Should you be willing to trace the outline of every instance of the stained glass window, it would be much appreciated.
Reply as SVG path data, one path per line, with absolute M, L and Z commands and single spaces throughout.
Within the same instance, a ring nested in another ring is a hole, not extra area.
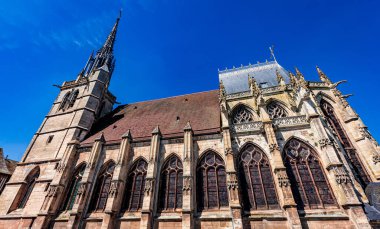
M 243 206 L 245 210 L 268 209 L 279 209 L 278 201 L 273 178 L 269 161 L 265 154 L 257 147 L 252 144 L 247 144 L 242 150 L 240 154 L 239 161 L 239 167 L 240 181 L 243 199 Z
M 110 186 L 113 174 L 115 168 L 115 164 L 112 162 L 110 163 L 109 163 L 105 166 L 101 170 L 96 181 L 92 197 L 90 204 L 90 211 L 102 211 L 105 209 L 107 201 Z
M 267 111 L 271 119 L 286 117 L 287 117 L 287 113 L 285 109 L 277 102 L 271 102 L 271 103 L 267 105 Z
M 145 182 L 147 170 L 148 165 L 146 161 L 142 159 L 139 159 L 132 167 L 129 173 L 127 182 L 126 193 L 123 205 L 123 209 L 126 211 L 136 211 L 142 208 L 142 205 L 144 196 Z
M 197 196 L 198 210 L 219 208 L 224 206 L 228 206 L 228 198 L 226 180 L 226 174 L 224 162 L 220 156 L 213 152 L 209 151 L 203 156 L 199 162 L 197 170 Z
M 334 109 L 327 101 L 321 100 L 320 104 L 323 112 L 328 122 L 336 134 L 344 148 L 347 154 L 348 160 L 351 164 L 356 175 L 357 179 L 364 189 L 370 182 L 370 179 L 358 155 L 356 150 L 353 146 L 346 133 L 342 127 L 340 122 L 335 114 Z
M 288 176 L 290 180 L 293 194 L 296 202 L 299 209 L 309 209 L 324 208 L 329 205 L 335 205 L 336 203 L 320 162 L 315 152 L 308 145 L 297 139 L 291 139 L 284 148 L 285 164 Z
M 182 208 L 182 198 L 183 176 L 183 169 L 181 160 L 178 157 L 173 155 L 167 161 L 164 165 L 161 173 L 160 196 L 159 208 L 162 210 L 174 210 L 178 208 Z

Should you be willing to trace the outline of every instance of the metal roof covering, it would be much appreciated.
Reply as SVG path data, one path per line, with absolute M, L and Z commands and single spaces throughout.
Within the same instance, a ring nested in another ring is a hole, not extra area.
M 237 68 L 230 69 L 219 71 L 219 80 L 223 82 L 227 94 L 232 94 L 247 91 L 249 91 L 248 79 L 248 75 L 254 78 L 258 84 L 262 88 L 276 86 L 278 85 L 276 73 L 276 69 L 282 75 L 286 83 L 289 83 L 289 79 L 288 72 L 275 61 L 268 62 L 252 65 L 244 66 Z

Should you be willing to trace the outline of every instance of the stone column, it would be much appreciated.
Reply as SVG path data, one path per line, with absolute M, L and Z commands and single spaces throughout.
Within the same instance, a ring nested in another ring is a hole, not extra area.
M 194 170 L 193 141 L 193 133 L 192 128 L 189 121 L 184 128 L 184 151 L 182 160 L 183 162 L 183 184 L 182 219 L 182 229 L 190 229 L 194 228 L 193 213 L 194 215 L 194 201 L 195 193 L 191 190 L 195 190 L 194 173 L 193 175 Z
M 130 131 L 128 130 L 122 137 L 122 139 L 118 156 L 110 187 L 106 206 L 103 218 L 101 229 L 108 229 L 115 228 L 114 222 L 115 220 L 115 214 L 117 214 L 121 207 L 123 199 L 125 187 L 126 182 L 128 173 L 128 159 L 130 155 L 132 138 Z
M 302 228 L 301 222 L 298 214 L 297 207 L 296 203 L 295 203 L 289 179 L 287 175 L 280 149 L 278 145 L 272 122 L 270 119 L 263 106 L 260 107 L 260 112 L 263 123 L 264 131 L 270 150 L 272 157 L 272 168 L 277 179 L 274 179 L 282 208 L 286 211 L 286 214 L 290 228 Z
M 71 211 L 68 223 L 66 228 L 80 228 L 81 220 L 83 212 L 86 208 L 88 199 L 91 195 L 91 192 L 93 184 L 96 180 L 96 176 L 99 159 L 101 158 L 102 154 L 103 146 L 105 142 L 103 132 L 99 137 L 95 139 L 93 146 L 89 155 L 88 162 L 87 166 L 84 172 L 79 188 L 75 202 Z
M 152 131 L 152 136 L 149 156 L 148 161 L 148 165 L 146 179 L 145 184 L 144 197 L 143 204 L 141 212 L 141 216 L 140 229 L 149 229 L 153 227 L 152 222 L 153 224 L 153 212 L 155 201 L 157 195 L 156 191 L 156 187 L 159 182 L 156 183 L 157 167 L 157 158 L 159 154 L 160 150 L 160 146 L 161 134 L 158 126 Z
M 63 157 L 59 163 L 47 193 L 41 209 L 37 216 L 36 220 L 33 223 L 33 228 L 47 228 L 53 216 L 57 214 L 64 199 L 64 190 L 70 182 L 70 176 L 73 172 L 76 160 L 76 151 L 79 141 L 75 140 L 69 142 L 64 153 Z

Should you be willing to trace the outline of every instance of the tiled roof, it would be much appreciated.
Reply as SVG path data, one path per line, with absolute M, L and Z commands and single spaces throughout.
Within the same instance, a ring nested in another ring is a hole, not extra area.
M 11 175 L 15 169 L 16 165 L 17 165 L 17 161 L 12 160 L 5 158 L 4 157 L 3 150 L 4 149 L 0 148 L 0 173 L 5 174 L 7 174 Z
M 90 144 L 103 133 L 106 141 L 111 142 L 121 140 L 123 134 L 130 130 L 133 140 L 150 139 L 153 130 L 158 124 L 163 137 L 170 137 L 183 136 L 183 129 L 189 120 L 195 135 L 196 134 L 215 133 L 220 131 L 220 126 L 219 90 L 212 90 L 214 91 L 203 92 L 149 101 L 141 102 L 120 106 L 113 111 L 96 122 L 88 135 L 82 143 L 82 145 Z

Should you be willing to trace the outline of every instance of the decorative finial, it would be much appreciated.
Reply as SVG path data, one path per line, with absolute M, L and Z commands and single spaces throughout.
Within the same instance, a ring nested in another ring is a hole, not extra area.
M 285 85 L 285 82 L 283 77 L 278 70 L 279 69 L 276 69 L 276 73 L 277 79 L 279 85 Z
M 271 55 L 271 57 L 277 64 L 277 62 L 274 52 L 274 45 L 270 46 L 272 47 L 269 47 Z
M 331 80 L 326 76 L 328 75 L 325 75 L 323 71 L 317 66 L 316 67 L 317 71 L 321 81 L 324 82 L 328 84 L 332 84 Z

